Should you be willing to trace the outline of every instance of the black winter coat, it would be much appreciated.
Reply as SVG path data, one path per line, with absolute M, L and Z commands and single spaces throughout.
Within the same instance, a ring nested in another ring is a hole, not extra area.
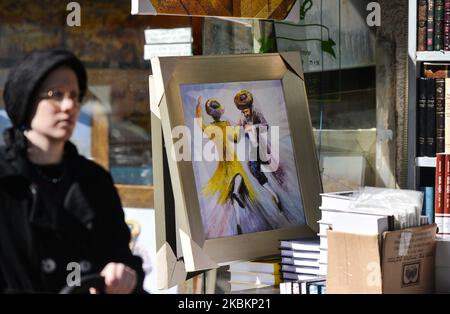
M 76 262 L 83 275 L 99 272 L 110 262 L 118 262 L 123 263 L 134 269 L 138 275 L 138 284 L 135 292 L 141 292 L 144 275 L 142 268 L 142 261 L 139 257 L 133 256 L 129 248 L 130 232 L 124 220 L 124 215 L 119 197 L 109 173 L 96 164 L 79 155 L 74 145 L 68 142 L 65 147 L 65 161 L 73 176 L 73 180 L 64 199 L 64 206 L 57 211 L 57 219 L 52 218 L 48 211 L 39 201 L 40 195 L 30 178 L 30 166 L 24 157 L 17 156 L 11 159 L 4 148 L 0 148 L 0 292 L 11 293 L 36 293 L 45 292 L 54 293 L 60 291 L 66 284 L 68 276 L 75 269 L 69 263 Z

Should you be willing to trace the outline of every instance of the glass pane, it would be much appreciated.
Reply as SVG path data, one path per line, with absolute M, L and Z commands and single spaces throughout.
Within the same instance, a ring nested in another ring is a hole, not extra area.
M 89 74 L 91 91 L 99 98 L 103 100 L 104 111 L 109 117 L 109 162 L 110 170 L 116 183 L 132 185 L 145 185 L 152 184 L 151 157 L 151 142 L 148 97 L 148 70 L 134 69 L 90 69 Z
M 366 23 L 367 10 L 364 3 L 357 0 L 342 1 L 338 0 L 310 0 L 301 2 L 300 23 L 242 20 L 231 20 L 212 18 L 205 18 L 204 27 L 204 54 L 223 54 L 286 51 L 301 51 L 311 116 L 322 175 L 324 191 L 337 191 L 357 189 L 360 185 L 375 185 L 376 105 L 376 82 L 375 37 Z
M 242 21 L 205 18 L 203 54 L 262 53 L 288 51 L 300 51 L 302 58 L 311 116 L 322 177 L 324 191 L 340 191 L 357 189 L 364 185 L 375 185 L 378 172 L 376 168 L 376 160 L 384 157 L 378 156 L 376 131 L 377 123 L 377 103 L 375 30 L 366 24 L 367 13 L 366 8 L 367 2 L 358 0 L 305 0 L 301 2 L 300 15 L 304 17 L 297 23 L 262 21 Z M 230 292 L 228 266 L 218 270 L 215 287 L 216 292 Z
M 364 185 L 375 185 L 374 173 L 376 134 L 376 112 L 375 39 L 366 23 L 366 6 L 359 1 L 323 0 L 302 1 L 301 21 L 297 24 L 281 22 L 274 22 L 275 39 L 278 51 L 300 51 L 302 56 L 309 102 L 322 176 L 323 187 L 325 192 L 334 191 L 352 190 Z
M 203 33 L 204 37 L 203 50 L 204 55 L 238 54 L 253 53 L 254 49 L 254 44 L 253 27 L 254 23 L 252 20 L 240 19 L 231 20 L 227 19 L 223 19 L 208 17 L 204 17 L 204 28 Z
M 3 0 L 0 5 L 0 84 L 3 88 L 8 68 L 24 55 L 36 49 L 49 48 L 66 48 L 74 52 L 85 64 L 88 70 L 89 82 L 89 93 L 73 138 L 81 153 L 96 160 L 101 164 L 109 168 L 116 183 L 134 185 L 152 185 L 150 122 L 148 99 L 148 76 L 149 62 L 144 60 L 144 31 L 149 23 L 148 18 L 141 16 L 130 16 L 129 1 L 79 1 L 81 12 L 81 26 L 68 27 L 66 20 L 69 13 L 66 2 L 43 0 L 31 1 L 17 0 Z M 99 157 L 96 142 L 94 107 L 105 116 L 107 134 L 102 140 L 110 144 L 103 146 Z M 4 127 L 4 115 L 0 112 L 0 129 Z

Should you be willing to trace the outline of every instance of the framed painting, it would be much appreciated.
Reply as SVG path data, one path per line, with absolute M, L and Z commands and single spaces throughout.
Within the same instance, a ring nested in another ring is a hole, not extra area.
M 279 240 L 313 236 L 317 231 L 321 185 L 319 167 L 314 143 L 300 56 L 298 52 L 276 54 L 153 58 L 152 63 L 153 78 L 150 92 L 153 112 L 157 112 L 161 120 L 177 224 L 176 226 L 186 272 L 192 272 L 214 268 L 239 260 L 247 260 L 278 254 Z M 158 147 L 153 146 L 154 154 Z

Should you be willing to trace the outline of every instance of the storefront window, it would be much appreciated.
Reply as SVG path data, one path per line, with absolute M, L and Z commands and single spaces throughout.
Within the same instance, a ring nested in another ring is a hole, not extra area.
M 89 81 L 89 90 L 73 140 L 83 154 L 95 160 L 110 170 L 116 184 L 138 186 L 149 186 L 153 184 L 152 169 L 149 99 L 148 88 L 149 62 L 144 59 L 144 30 L 152 24 L 189 26 L 189 19 L 163 19 L 130 15 L 130 3 L 126 1 L 78 1 L 81 9 L 81 26 L 68 26 L 66 20 L 68 13 L 65 2 L 44 0 L 32 1 L 16 1 L 4 0 L 0 5 L 0 86 L 3 87 L 8 70 L 20 57 L 36 49 L 53 48 L 65 48 L 74 52 L 87 66 Z M 3 109 L 0 113 L 0 128 L 8 127 L 8 120 Z
M 385 52 L 382 59 L 378 54 L 375 30 L 367 25 L 366 0 L 315 0 L 301 1 L 299 23 L 217 18 L 194 18 L 175 16 L 130 16 L 130 1 L 77 1 L 81 8 L 81 26 L 67 26 L 66 2 L 46 0 L 27 1 L 23 0 L 2 0 L 0 4 L 0 95 L 9 69 L 22 56 L 36 49 L 61 47 L 71 50 L 88 66 L 89 89 L 76 132 L 73 139 L 82 154 L 95 160 L 110 171 L 118 187 L 125 207 L 153 208 L 153 180 L 148 76 L 151 72 L 149 61 L 144 59 L 145 29 L 169 29 L 178 27 L 191 28 L 194 41 L 192 47 L 193 54 L 213 55 L 297 51 L 301 53 L 310 110 L 324 191 L 354 190 L 363 185 L 379 185 L 380 169 L 376 164 L 382 161 L 385 170 L 395 168 L 384 154 L 376 133 L 381 119 L 392 120 L 394 108 L 388 108 L 386 116 L 380 116 L 380 107 L 379 96 L 395 84 L 395 77 L 387 75 L 381 86 L 377 76 L 380 64 L 385 67 L 393 65 L 395 56 Z M 205 280 L 196 279 L 197 285 L 206 284 L 206 292 L 229 292 L 228 275 L 222 267 L 217 271 L 208 272 Z M 0 96 L 0 131 L 10 125 Z
M 204 18 L 204 41 L 203 54 L 228 54 L 297 51 L 301 53 L 312 122 L 321 172 L 324 192 L 353 190 L 365 185 L 372 186 L 376 185 L 377 105 L 375 32 L 366 23 L 366 4 L 358 0 L 313 0 L 300 2 L 309 6 L 302 6 L 300 23 L 246 20 L 228 20 L 213 18 Z M 228 291 L 229 274 L 224 267 L 217 272 L 217 281 L 216 290 Z
M 367 24 L 365 6 L 360 1 L 322 0 L 307 1 L 309 6 L 302 6 L 301 19 L 299 23 L 275 21 L 259 22 L 252 20 L 228 20 L 213 18 L 204 18 L 204 54 L 225 54 L 299 51 L 302 57 L 311 116 L 321 170 L 324 191 L 339 191 L 356 189 L 363 185 L 375 185 L 376 103 L 376 81 L 375 36 Z

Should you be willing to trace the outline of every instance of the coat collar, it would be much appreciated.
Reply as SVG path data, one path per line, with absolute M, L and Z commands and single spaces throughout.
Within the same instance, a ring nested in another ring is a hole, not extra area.
M 92 227 L 92 222 L 95 216 L 95 212 L 86 196 L 86 194 L 83 190 L 83 182 L 90 179 L 85 174 L 88 172 L 83 169 L 84 163 L 81 161 L 85 160 L 79 155 L 75 146 L 70 142 L 66 142 L 64 149 L 64 157 L 73 175 L 73 181 L 68 191 L 64 201 L 64 209 L 73 216 L 89 231 Z M 1 158 L 4 154 L 0 155 L 0 179 L 4 179 L 14 177 L 22 177 L 27 183 L 31 200 L 31 204 L 29 208 L 29 222 L 41 228 L 55 230 L 57 227 L 55 219 L 50 210 L 40 206 L 39 194 L 35 186 L 31 181 L 31 177 L 30 164 L 24 156 L 19 155 L 13 159 L 9 159 Z
M 18 154 L 20 153 L 13 154 L 13 158 L 9 157 L 6 147 L 0 147 L 0 179 L 11 177 L 23 177 L 29 180 L 31 175 L 30 168 L 30 164 L 24 154 Z M 71 163 L 77 162 L 79 155 L 76 146 L 69 141 L 67 141 L 64 147 L 64 156 Z

